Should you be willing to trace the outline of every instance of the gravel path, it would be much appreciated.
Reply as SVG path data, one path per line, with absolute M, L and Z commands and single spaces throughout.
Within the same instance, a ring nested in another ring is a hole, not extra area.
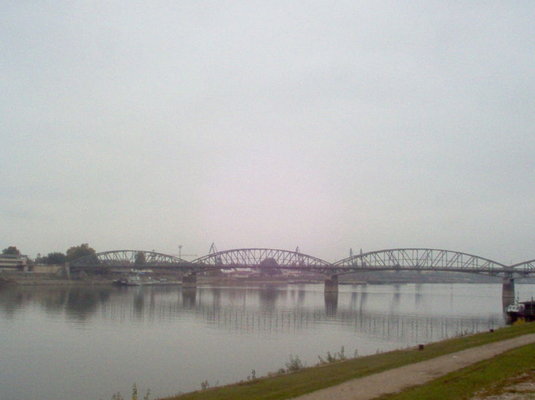
M 535 342 L 535 334 L 530 334 L 469 349 L 413 364 L 408 365 L 369 376 L 348 381 L 332 387 L 320 390 L 295 398 L 299 400 L 369 400 L 385 394 L 398 392 L 409 387 L 423 384 L 441 376 L 483 360 L 491 358 L 508 350 Z

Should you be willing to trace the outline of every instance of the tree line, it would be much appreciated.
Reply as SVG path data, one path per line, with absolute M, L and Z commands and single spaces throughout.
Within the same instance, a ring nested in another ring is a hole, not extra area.
M 82 243 L 81 245 L 70 247 L 65 253 L 59 252 L 52 252 L 45 256 L 38 255 L 34 260 L 28 259 L 29 262 L 35 264 L 58 265 L 63 265 L 66 263 L 84 256 L 95 255 L 96 251 L 86 243 Z M 2 255 L 20 256 L 22 254 L 16 246 L 10 246 L 2 250 Z M 135 256 L 135 265 L 144 265 L 146 262 L 145 254 L 140 250 Z
M 59 265 L 63 265 L 66 263 L 81 257 L 91 255 L 95 255 L 96 251 L 86 243 L 82 243 L 81 245 L 77 246 L 73 246 L 68 249 L 65 253 L 59 252 L 52 252 L 45 256 L 38 255 L 33 262 L 36 264 Z M 2 250 L 2 255 L 9 255 L 20 256 L 21 254 L 20 250 L 15 246 L 10 246 Z

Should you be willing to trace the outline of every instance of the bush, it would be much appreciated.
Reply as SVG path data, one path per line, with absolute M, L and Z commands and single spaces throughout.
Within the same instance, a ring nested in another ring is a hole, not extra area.
M 297 355 L 294 356 L 290 354 L 289 358 L 289 362 L 286 363 L 286 371 L 289 372 L 294 372 L 298 371 L 303 368 L 304 368 L 304 364 L 303 363 Z

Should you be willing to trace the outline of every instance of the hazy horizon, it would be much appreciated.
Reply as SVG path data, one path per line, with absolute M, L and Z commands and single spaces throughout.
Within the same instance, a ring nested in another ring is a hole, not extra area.
M 175 254 L 206 254 L 213 241 L 219 250 L 249 247 L 293 249 L 331 261 L 346 257 L 350 249 L 368 251 L 390 248 L 425 247 L 458 250 L 509 264 L 535 258 L 532 229 L 535 224 L 535 183 L 533 179 L 535 142 L 535 2 L 496 2 L 295 1 L 163 2 L 4 2 L 0 5 L 1 65 L 0 227 L 0 249 L 13 245 L 32 257 L 88 242 L 95 250 L 140 249 Z

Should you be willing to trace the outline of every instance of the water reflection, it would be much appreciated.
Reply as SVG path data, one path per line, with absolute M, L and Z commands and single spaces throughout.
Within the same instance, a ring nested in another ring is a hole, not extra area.
M 133 321 L 147 319 L 156 322 L 170 321 L 187 316 L 203 322 L 210 327 L 227 331 L 253 333 L 294 332 L 325 324 L 335 324 L 345 329 L 390 340 L 432 340 L 465 332 L 486 330 L 503 324 L 503 318 L 498 309 L 495 313 L 478 313 L 470 315 L 455 315 L 432 312 L 415 312 L 431 298 L 423 294 L 422 285 L 417 285 L 411 295 L 404 294 L 402 285 L 394 285 L 390 290 L 390 294 L 370 294 L 365 287 L 349 293 L 324 293 L 316 288 L 268 286 L 260 288 L 242 287 L 210 287 L 196 288 L 162 287 L 112 288 L 6 288 L 0 291 L 0 311 L 4 318 L 12 318 L 17 313 L 36 306 L 50 314 L 64 315 L 66 319 L 86 324 L 93 318 L 121 321 L 128 319 Z M 390 298 L 385 307 L 376 307 L 377 301 Z M 404 309 L 407 302 L 414 304 L 413 309 Z M 371 295 L 375 302 L 367 305 Z
M 5 317 L 13 316 L 14 313 L 22 311 L 25 307 L 37 304 L 49 314 L 57 314 L 65 312 L 66 317 L 82 321 L 90 317 L 98 310 L 101 305 L 110 301 L 110 297 L 112 292 L 112 288 L 73 288 L 57 287 L 53 288 L 33 287 L 9 287 L 0 289 L 0 310 Z
M 396 310 L 400 303 L 401 299 L 401 295 L 400 291 L 401 289 L 401 285 L 399 284 L 394 284 L 394 292 L 392 296 L 391 307 L 392 310 Z
M 422 300 L 422 284 L 418 283 L 414 285 L 416 286 L 415 287 L 414 302 L 416 307 L 417 307 L 421 304 Z
M 196 305 L 196 301 L 197 289 L 195 288 L 182 288 L 181 292 L 182 294 L 182 304 L 184 308 L 184 309 L 191 310 L 189 309 L 194 309 Z
M 331 317 L 335 317 L 337 312 L 338 302 L 338 292 L 326 292 L 324 293 L 325 305 L 325 312 L 326 316 Z
M 277 299 L 285 292 L 279 291 L 277 286 L 267 286 L 262 288 L 258 292 L 258 297 L 261 311 L 274 311 L 276 308 Z
M 79 400 L 90 398 L 110 398 L 115 391 L 128 392 L 133 381 L 161 389 L 154 397 L 168 396 L 179 390 L 195 390 L 203 379 L 228 383 L 242 379 L 254 368 L 261 374 L 278 369 L 289 353 L 298 354 L 305 362 L 314 363 L 318 354 L 339 349 L 342 345 L 363 355 L 428 342 L 468 332 L 488 330 L 504 324 L 501 308 L 501 285 L 421 285 L 341 285 L 338 293 L 324 293 L 323 285 L 288 285 L 181 288 L 176 286 L 119 288 L 103 287 L 8 287 L 0 289 L 0 353 L 5 356 L 0 365 L 0 399 L 34 399 L 37 392 L 41 400 L 54 400 L 67 389 L 72 391 L 61 397 Z M 79 368 L 81 358 L 91 370 L 92 374 L 81 374 Z M 110 375 L 109 371 L 120 371 L 121 379 Z M 62 365 L 52 370 L 49 365 Z

